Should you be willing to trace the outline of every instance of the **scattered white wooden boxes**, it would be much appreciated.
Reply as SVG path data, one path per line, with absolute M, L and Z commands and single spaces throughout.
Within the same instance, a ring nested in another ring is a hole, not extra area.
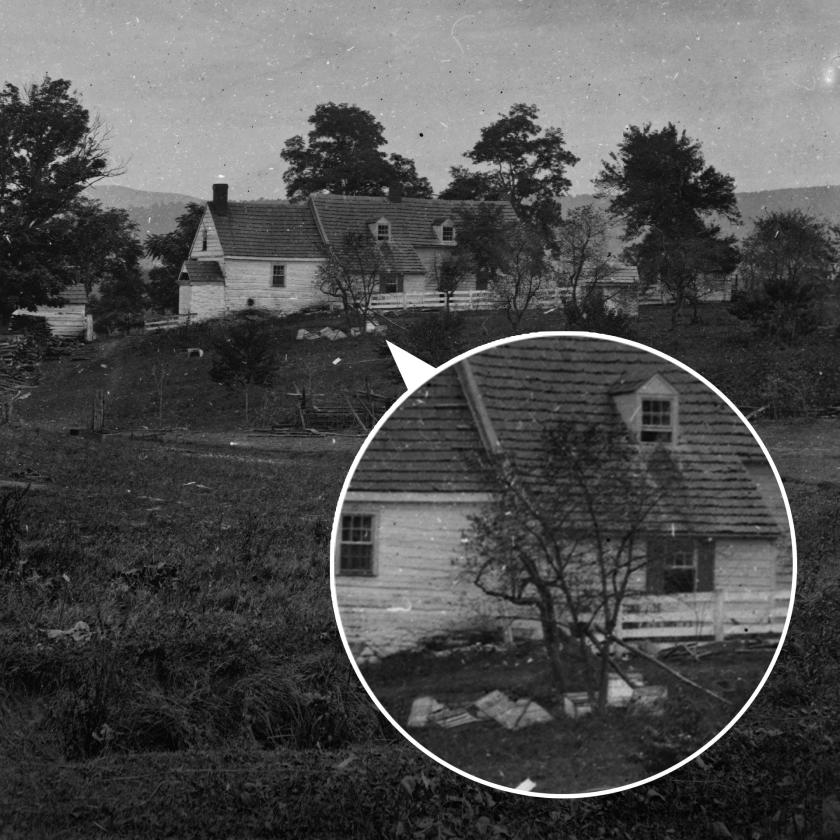
M 453 728 L 484 720 L 492 719 L 508 730 L 516 730 L 553 720 L 552 715 L 535 701 L 525 698 L 513 700 L 500 690 L 494 690 L 483 696 L 467 707 L 449 707 L 430 696 L 416 697 L 412 703 L 407 723 L 408 728 L 422 728 L 432 725 L 444 728 Z M 664 711 L 664 704 L 667 697 L 667 687 L 659 685 L 644 685 L 642 675 L 631 669 L 626 673 L 634 688 L 617 675 L 611 675 L 608 685 L 608 705 L 615 707 L 627 707 L 631 713 L 644 713 L 659 717 Z M 587 692 L 570 692 L 563 695 L 563 711 L 566 716 L 576 720 L 592 712 L 592 705 Z
M 633 687 L 616 674 L 610 674 L 608 685 L 607 702 L 610 707 L 627 707 L 631 713 L 643 712 L 659 717 L 664 711 L 664 704 L 667 697 L 667 687 L 659 685 L 645 685 L 641 673 L 631 669 L 625 672 Z M 564 712 L 569 718 L 580 718 L 592 712 L 592 706 L 587 692 L 570 692 L 563 695 Z

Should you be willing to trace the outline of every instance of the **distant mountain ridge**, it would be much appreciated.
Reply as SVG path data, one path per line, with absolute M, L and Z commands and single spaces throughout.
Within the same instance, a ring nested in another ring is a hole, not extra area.
M 191 202 L 202 203 L 208 199 L 177 193 L 148 191 L 101 183 L 88 188 L 86 195 L 101 202 L 106 207 L 120 207 L 127 210 L 132 220 L 137 224 L 141 240 L 151 233 L 166 233 L 174 230 L 177 217 L 184 213 L 186 205 Z M 798 208 L 831 223 L 840 225 L 840 186 L 817 186 L 804 188 L 791 188 L 735 193 L 743 220 L 740 226 L 723 225 L 724 229 L 741 238 L 749 234 L 753 221 L 765 211 L 786 211 Z M 592 202 L 604 210 L 608 202 L 603 199 L 596 199 L 590 193 L 562 198 L 564 212 Z
M 753 222 L 765 212 L 778 211 L 782 212 L 798 209 L 831 223 L 840 225 L 840 186 L 817 186 L 804 188 L 789 188 L 751 192 L 736 192 L 736 198 L 742 217 L 742 224 L 738 226 L 723 222 L 721 226 L 725 232 L 732 233 L 740 239 L 748 235 L 751 231 Z M 597 199 L 591 194 L 563 197 L 562 205 L 565 212 L 587 204 L 593 204 L 605 210 L 609 202 L 605 199 Z
M 91 185 L 85 192 L 86 197 L 100 201 L 105 208 L 122 208 L 127 211 L 132 221 L 137 225 L 139 238 L 143 241 L 147 235 L 167 233 L 175 229 L 177 217 L 184 213 L 186 205 L 191 202 L 203 203 L 204 199 L 178 193 L 148 191 L 104 183 Z

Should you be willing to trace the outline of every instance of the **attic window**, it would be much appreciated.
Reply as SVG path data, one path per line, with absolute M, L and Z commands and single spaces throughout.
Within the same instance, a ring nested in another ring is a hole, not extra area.
M 339 549 L 338 573 L 342 575 L 361 576 L 371 576 L 375 574 L 374 565 L 374 519 L 372 515 L 342 515 L 341 528 L 341 539 Z
M 208 233 L 205 227 L 202 232 L 202 238 L 201 251 L 207 251 L 208 241 Z
M 641 403 L 641 417 L 640 438 L 641 442 L 656 442 L 669 443 L 673 442 L 673 412 L 671 399 L 643 399 Z
M 386 222 L 381 222 L 376 224 L 376 237 L 377 241 L 390 241 L 390 225 Z
M 444 224 L 441 229 L 441 241 L 451 243 L 455 241 L 455 233 L 454 226 L 450 224 Z

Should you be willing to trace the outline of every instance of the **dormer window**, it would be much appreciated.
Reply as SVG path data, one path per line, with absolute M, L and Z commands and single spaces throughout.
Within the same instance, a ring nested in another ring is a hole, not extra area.
M 611 390 L 616 408 L 635 439 L 643 444 L 661 444 L 669 447 L 678 443 L 678 392 L 661 374 L 656 374 L 644 380 L 626 381 L 618 384 Z
M 673 443 L 672 399 L 643 399 L 641 401 L 641 415 L 640 442 L 654 442 Z
M 451 219 L 437 219 L 433 221 L 432 226 L 436 237 L 439 242 L 443 244 L 451 245 L 455 245 L 455 227 Z
M 387 242 L 391 241 L 391 225 L 388 219 L 383 217 L 373 220 L 369 220 L 367 223 L 370 233 L 374 240 L 378 242 Z

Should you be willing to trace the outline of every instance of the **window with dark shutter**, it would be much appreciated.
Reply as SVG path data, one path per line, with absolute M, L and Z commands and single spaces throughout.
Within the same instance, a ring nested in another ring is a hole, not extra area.
M 697 591 L 704 592 L 714 591 L 715 587 L 714 573 L 715 559 L 715 545 L 714 540 L 707 538 L 697 540 Z
M 647 541 L 646 576 L 646 589 L 651 594 L 670 594 L 687 593 L 714 590 L 714 541 L 710 539 L 697 539 L 690 537 L 650 537 Z
M 387 294 L 402 293 L 404 289 L 403 275 L 398 272 L 385 272 L 381 275 L 380 282 L 380 293 Z

